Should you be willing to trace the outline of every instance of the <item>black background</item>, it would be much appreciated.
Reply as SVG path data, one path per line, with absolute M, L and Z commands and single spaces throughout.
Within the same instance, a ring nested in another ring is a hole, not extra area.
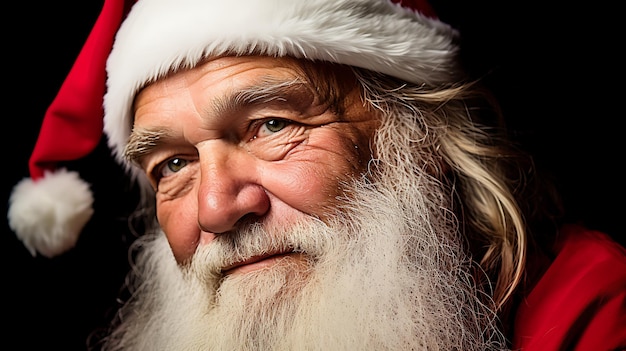
M 442 20 L 452 24 L 461 31 L 463 56 L 475 76 L 482 76 L 498 97 L 518 140 L 535 155 L 538 165 L 552 173 L 560 187 L 571 219 L 607 232 L 624 243 L 621 221 L 623 216 L 622 164 L 624 160 L 622 142 L 623 97 L 622 60 L 618 57 L 623 41 L 618 21 L 614 19 L 618 9 L 595 3 L 579 8 L 569 1 L 565 6 L 553 1 L 540 2 L 438 0 L 433 2 Z M 127 185 L 123 172 L 114 162 L 102 142 L 100 147 L 87 157 L 68 165 L 80 172 L 82 177 L 93 185 L 95 214 L 85 229 L 75 249 L 55 259 L 31 256 L 4 222 L 2 236 L 4 305 L 3 344 L 17 350 L 86 350 L 86 336 L 96 328 L 104 326 L 112 314 L 127 267 L 127 250 L 134 237 L 128 229 L 126 218 L 135 205 L 137 193 Z M 5 10 L 4 32 L 4 150 L 9 159 L 3 178 L 2 197 L 6 206 L 12 187 L 28 174 L 27 161 L 35 142 L 44 113 L 62 83 L 100 11 L 102 1 L 56 1 L 39 3 L 15 2 Z

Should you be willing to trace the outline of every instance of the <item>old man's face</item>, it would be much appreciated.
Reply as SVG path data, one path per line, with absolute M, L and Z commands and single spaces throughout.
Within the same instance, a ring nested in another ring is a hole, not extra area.
M 500 347 L 490 339 L 498 334 L 495 321 L 479 297 L 471 277 L 472 266 L 462 245 L 457 222 L 450 209 L 451 190 L 428 173 L 429 165 L 419 164 L 421 156 L 415 146 L 407 146 L 407 130 L 420 127 L 406 115 L 380 112 L 365 103 L 354 73 L 345 67 L 280 58 L 254 57 L 223 57 L 209 60 L 194 69 L 183 71 L 146 87 L 137 97 L 134 129 L 126 154 L 144 169 L 156 191 L 157 217 L 163 231 L 145 241 L 136 268 L 141 284 L 122 314 L 122 322 L 109 340 L 111 347 L 188 350 L 403 350 L 441 349 L 484 350 Z
M 337 198 L 342 196 L 342 183 L 360 175 L 365 169 L 370 158 L 370 139 L 377 122 L 375 114 L 365 109 L 357 87 L 346 72 L 334 72 L 332 83 L 322 71 L 311 75 L 296 60 L 259 57 L 223 57 L 208 61 L 194 69 L 180 73 L 145 88 L 137 98 L 133 139 L 156 140 L 151 148 L 142 152 L 139 160 L 156 190 L 159 222 L 167 236 L 175 256 L 179 262 L 187 261 L 199 246 L 208 245 L 218 236 L 231 234 L 243 223 L 259 223 L 271 227 L 282 227 L 304 218 L 324 219 L 333 214 Z M 226 273 L 246 272 L 271 265 L 280 260 L 297 261 L 304 257 L 289 250 L 284 252 L 259 252 L 219 268 Z

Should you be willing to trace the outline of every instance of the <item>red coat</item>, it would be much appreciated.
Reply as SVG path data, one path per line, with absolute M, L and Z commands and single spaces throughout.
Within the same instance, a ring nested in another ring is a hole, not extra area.
M 513 340 L 513 349 L 527 351 L 550 351 L 555 350 L 570 351 L 606 351 L 626 350 L 626 249 L 602 233 L 586 229 L 579 226 L 571 225 L 565 227 L 559 235 L 553 252 L 554 259 L 539 281 L 522 301 L 516 313 Z

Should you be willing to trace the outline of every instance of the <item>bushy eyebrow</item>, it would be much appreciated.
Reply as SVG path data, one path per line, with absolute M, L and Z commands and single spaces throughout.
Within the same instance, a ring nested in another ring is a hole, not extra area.
M 226 116 L 238 111 L 243 108 L 247 107 L 275 102 L 284 102 L 288 100 L 288 96 L 292 96 L 300 94 L 305 91 L 311 92 L 306 87 L 306 83 L 299 78 L 295 78 L 291 80 L 281 80 L 271 77 L 265 77 L 261 82 L 242 89 L 233 94 L 229 94 L 223 97 L 216 98 L 211 104 L 209 113 L 216 116 Z
M 171 138 L 171 134 L 164 129 L 157 129 L 153 130 L 147 129 L 133 129 L 124 150 L 124 157 L 129 162 L 142 167 L 144 157 L 150 154 L 161 145 L 165 144 L 165 140 Z

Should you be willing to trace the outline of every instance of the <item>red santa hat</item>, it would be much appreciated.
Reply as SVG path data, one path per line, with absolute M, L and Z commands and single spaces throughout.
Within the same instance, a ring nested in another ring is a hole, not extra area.
M 52 257 L 62 253 L 74 246 L 82 229 L 92 214 L 93 197 L 88 186 L 76 172 L 57 167 L 59 163 L 84 157 L 95 148 L 104 132 L 113 157 L 136 179 L 141 173 L 124 159 L 123 151 L 132 127 L 132 103 L 136 94 L 143 86 L 176 70 L 194 66 L 207 56 L 226 54 L 243 55 L 252 53 L 273 56 L 286 56 L 334 62 L 369 69 L 419 84 L 434 85 L 453 81 L 458 73 L 456 57 L 456 30 L 439 20 L 426 0 L 138 0 L 105 0 L 102 11 L 72 69 L 45 115 L 40 134 L 29 162 L 31 176 L 16 185 L 10 198 L 9 225 L 31 253 Z

